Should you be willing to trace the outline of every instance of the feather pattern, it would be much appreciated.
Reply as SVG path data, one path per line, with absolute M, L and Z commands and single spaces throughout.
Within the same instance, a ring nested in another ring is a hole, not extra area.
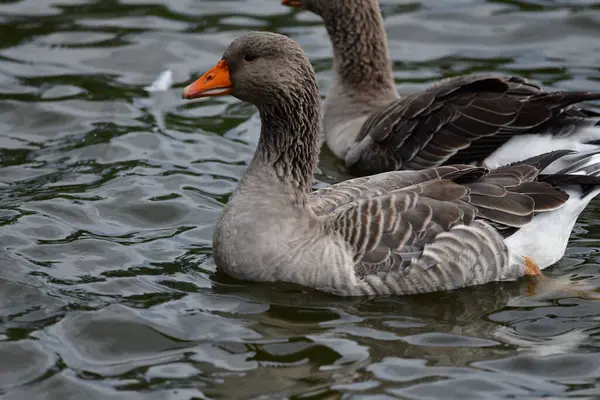
M 516 265 L 504 240 L 532 222 L 536 215 L 560 209 L 569 199 L 569 195 L 553 182 L 553 177 L 560 176 L 560 185 L 577 185 L 582 175 L 542 175 L 545 181 L 540 180 L 539 171 L 556 160 L 573 152 L 566 150 L 545 154 L 491 171 L 482 167 L 459 165 L 435 167 L 419 171 L 393 172 L 353 179 L 312 192 L 310 204 L 317 215 L 324 217 L 327 222 L 326 235 L 339 235 L 351 250 L 355 276 L 360 280 L 360 294 L 408 294 L 439 290 L 444 290 L 522 276 L 524 272 L 524 263 Z M 584 176 L 598 188 L 600 180 L 597 175 Z M 565 172 L 574 173 L 583 171 L 576 166 Z M 591 155 L 581 160 L 590 163 Z
M 346 156 L 346 163 L 354 174 L 361 175 L 383 172 L 382 170 L 421 169 L 448 163 L 485 164 L 486 159 L 516 135 L 530 133 L 545 134 L 549 133 L 557 137 L 570 137 L 583 127 L 592 125 L 591 112 L 574 105 L 582 101 L 600 99 L 600 94 L 587 92 L 545 92 L 540 88 L 524 79 L 512 76 L 467 75 L 443 80 L 423 92 L 407 96 L 395 101 L 371 115 L 361 127 L 357 137 L 355 147 L 349 150 Z

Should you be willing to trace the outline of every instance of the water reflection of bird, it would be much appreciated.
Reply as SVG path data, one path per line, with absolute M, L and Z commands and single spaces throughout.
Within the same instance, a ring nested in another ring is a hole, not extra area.
M 351 338 L 361 345 L 368 347 L 370 358 L 378 360 L 388 356 L 434 359 L 440 364 L 465 366 L 473 361 L 505 356 L 527 341 L 522 337 L 520 343 L 507 339 L 507 332 L 512 332 L 512 338 L 519 337 L 514 331 L 514 324 L 521 324 L 521 319 L 514 319 L 508 310 L 552 306 L 557 299 L 568 297 L 593 298 L 595 288 L 579 286 L 565 277 L 555 278 L 529 278 L 513 282 L 494 283 L 447 292 L 442 292 L 400 297 L 341 298 L 295 285 L 282 284 L 268 285 L 244 285 L 218 273 L 214 277 L 214 292 L 224 295 L 238 297 L 248 301 L 268 305 L 268 310 L 260 314 L 243 317 L 256 319 L 260 324 L 255 326 L 259 332 L 267 337 L 287 337 L 300 335 L 333 334 Z M 531 294 L 533 285 L 538 290 L 538 294 Z

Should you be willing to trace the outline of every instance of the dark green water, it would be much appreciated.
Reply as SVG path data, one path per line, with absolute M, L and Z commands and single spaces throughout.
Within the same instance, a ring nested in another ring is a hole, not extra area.
M 279 0 L 0 0 L 0 397 L 4 399 L 44 399 L 359 398 L 363 399 L 412 398 L 599 398 L 600 386 L 600 302 L 589 298 L 600 285 L 600 267 L 598 263 L 600 200 L 594 201 L 580 219 L 565 258 L 547 272 L 561 283 L 539 283 L 533 296 L 529 282 L 522 281 L 408 298 L 341 299 L 291 286 L 244 284 L 216 274 L 211 255 L 212 224 L 250 159 L 259 130 L 254 108 L 229 97 L 186 102 L 180 99 L 181 87 L 216 62 L 230 41 L 250 29 L 276 30 L 298 39 L 314 62 L 324 94 L 331 80 L 331 47 L 318 18 L 280 6 Z M 600 89 L 600 4 L 589 0 L 535 1 L 432 0 L 417 2 L 387 0 L 382 2 L 398 86 L 405 92 L 417 91 L 441 77 L 470 72 L 504 72 L 521 74 L 554 89 Z M 172 69 L 176 86 L 167 92 L 150 94 L 144 90 L 164 68 Z M 324 153 L 319 179 L 329 183 L 341 178 L 339 163 Z

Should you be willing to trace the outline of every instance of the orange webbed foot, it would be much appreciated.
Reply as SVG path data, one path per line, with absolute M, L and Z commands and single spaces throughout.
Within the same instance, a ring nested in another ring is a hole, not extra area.
M 525 255 L 524 259 L 525 269 L 524 275 L 530 278 L 534 278 L 529 281 L 527 286 L 526 295 L 531 296 L 539 294 L 537 285 L 543 282 L 544 293 L 562 293 L 566 295 L 571 295 L 585 299 L 592 300 L 600 300 L 600 289 L 563 280 L 564 279 L 547 278 L 544 276 L 535 262 L 531 257 Z
M 528 256 L 524 256 L 525 270 L 525 275 L 534 277 L 541 276 L 542 274 L 539 268 L 532 258 Z
M 528 256 L 524 256 L 525 271 L 525 275 L 532 278 L 536 278 L 542 276 L 542 274 L 539 268 L 532 258 Z M 529 282 L 527 287 L 526 296 L 532 296 L 537 294 L 537 279 L 536 279 Z

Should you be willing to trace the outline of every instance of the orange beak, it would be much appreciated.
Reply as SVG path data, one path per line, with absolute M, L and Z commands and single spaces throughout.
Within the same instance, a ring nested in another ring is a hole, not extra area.
M 182 96 L 185 99 L 193 99 L 203 97 L 226 95 L 231 93 L 231 82 L 230 75 L 227 63 L 225 60 L 220 60 L 215 66 L 206 72 L 195 81 L 183 89 Z
M 300 0 L 282 0 L 281 3 L 281 4 L 286 6 L 293 7 L 301 8 L 302 6 L 302 1 Z

